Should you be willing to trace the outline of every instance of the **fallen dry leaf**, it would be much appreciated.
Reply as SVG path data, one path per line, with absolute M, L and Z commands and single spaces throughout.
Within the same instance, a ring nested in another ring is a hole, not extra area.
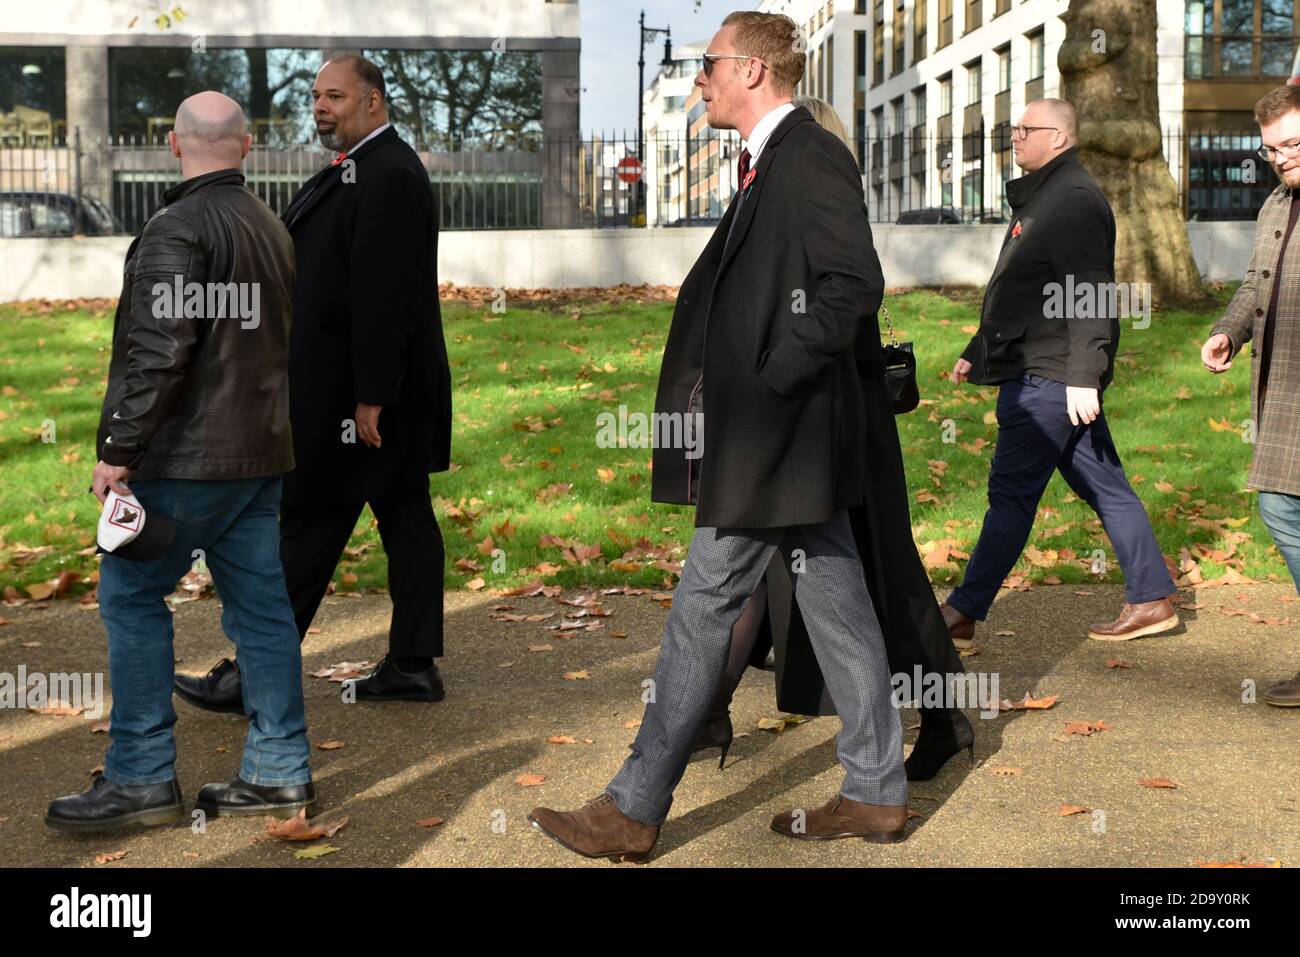
M 1067 722 L 1063 732 L 1068 735 L 1073 734 L 1088 736 L 1094 733 L 1107 731 L 1111 730 L 1110 726 L 1106 725 L 1104 721 L 1085 721 L 1084 720 Z
M 421 819 L 416 822 L 418 826 L 425 827 L 435 827 L 445 823 L 445 819 L 437 816 L 432 816 Z
M 565 681 L 589 680 L 590 676 L 588 671 L 584 669 L 583 670 L 566 672 L 562 675 Z
M 1144 787 L 1156 789 L 1175 789 L 1179 786 L 1169 778 L 1162 777 L 1156 778 L 1146 778 L 1138 780 L 1138 784 Z
M 338 852 L 340 849 L 330 845 L 323 844 L 297 850 L 294 855 L 296 859 L 303 860 L 307 860 L 314 859 Z
M 1087 807 L 1078 805 L 1062 804 L 1058 811 L 1058 816 L 1069 816 L 1084 813 L 1088 813 L 1091 809 Z
M 305 807 L 295 817 L 285 820 L 267 819 L 266 833 L 269 837 L 287 841 L 310 841 L 325 837 L 332 837 L 348 823 L 349 817 L 345 816 L 334 821 L 318 824 L 308 823 Z
M 94 858 L 96 864 L 101 865 L 111 862 L 120 860 L 126 857 L 129 852 L 125 850 L 120 851 L 101 853 Z
M 1016 767 L 996 767 L 988 769 L 994 774 L 1002 776 L 1010 776 L 1014 777 L 1022 775 L 1023 769 Z
M 320 742 L 315 746 L 320 750 L 336 750 L 344 748 L 346 746 L 343 741 L 335 740 L 330 740 L 328 741 Z
M 517 776 L 515 783 L 524 787 L 532 787 L 541 785 L 546 779 L 546 775 L 532 772 L 525 772 Z

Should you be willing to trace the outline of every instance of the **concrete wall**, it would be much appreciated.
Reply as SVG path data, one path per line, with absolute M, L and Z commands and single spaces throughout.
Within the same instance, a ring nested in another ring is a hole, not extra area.
M 459 285 L 495 288 L 562 288 L 627 284 L 679 285 L 713 232 L 707 228 L 666 228 L 658 229 L 448 231 L 440 235 L 439 280 Z M 36 298 L 116 297 L 120 293 L 122 265 L 130 237 L 73 239 L 0 239 L 0 302 Z M 874 227 L 875 243 L 888 285 L 892 288 L 949 284 L 983 285 L 992 270 L 1006 226 L 903 226 L 880 224 Z M 1203 275 L 1212 281 L 1240 280 L 1251 256 L 1254 222 L 1189 223 L 1194 256 Z

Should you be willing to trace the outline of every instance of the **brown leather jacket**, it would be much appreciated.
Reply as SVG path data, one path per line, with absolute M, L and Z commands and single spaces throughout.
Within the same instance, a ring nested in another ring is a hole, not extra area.
M 131 478 L 230 479 L 279 475 L 294 468 L 287 369 L 295 264 L 292 237 L 272 211 L 244 185 L 243 175 L 233 168 L 190 178 L 164 193 L 165 204 L 149 220 L 127 253 L 123 287 L 114 321 L 113 350 L 97 441 L 98 457 L 107 464 L 131 467 Z

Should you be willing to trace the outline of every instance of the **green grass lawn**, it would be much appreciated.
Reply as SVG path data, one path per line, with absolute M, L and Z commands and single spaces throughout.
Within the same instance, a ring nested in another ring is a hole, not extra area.
M 661 302 L 519 303 L 516 297 L 502 314 L 459 302 L 443 307 L 454 380 L 453 470 L 430 479 L 447 547 L 447 586 L 511 587 L 541 576 L 548 584 L 671 585 L 693 527 L 693 509 L 649 503 L 649 448 L 599 448 L 596 416 L 626 403 L 630 412 L 650 412 L 672 304 Z M 1248 361 L 1215 378 L 1199 364 L 1199 346 L 1232 290 L 1219 289 L 1213 306 L 1198 312 L 1155 312 L 1147 330 L 1124 329 L 1115 383 L 1106 394 L 1106 411 L 1129 474 L 1147 506 L 1164 552 L 1173 558 L 1188 547 L 1207 580 L 1232 569 L 1254 579 L 1287 575 L 1244 485 L 1251 449 L 1240 434 L 1248 413 Z M 108 363 L 112 318 L 111 305 L 39 306 L 0 305 L 0 463 L 0 585 L 23 591 L 73 569 L 84 578 L 94 571 L 93 538 L 99 504 L 87 493 L 94 457 L 94 436 Z M 907 460 L 915 537 L 937 582 L 955 582 L 977 536 L 985 505 L 985 481 L 995 435 L 994 388 L 954 387 L 942 377 L 974 331 L 980 295 L 918 291 L 887 298 L 896 328 L 916 344 L 924 406 L 898 420 Z M 1044 496 L 1030 549 L 1018 570 L 1030 581 L 1120 581 L 1107 541 L 1094 516 L 1057 476 Z M 385 560 L 371 516 L 365 512 L 335 578 L 341 590 L 384 586 Z M 1090 563 L 1100 549 L 1109 567 L 1095 575 Z

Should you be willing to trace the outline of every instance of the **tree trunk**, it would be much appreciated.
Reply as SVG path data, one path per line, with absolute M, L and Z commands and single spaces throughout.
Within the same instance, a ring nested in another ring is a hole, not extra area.
M 1116 218 L 1116 282 L 1150 283 L 1152 295 L 1162 301 L 1201 299 L 1205 294 L 1192 252 L 1180 199 L 1163 152 L 1157 99 L 1156 0 L 1072 0 L 1063 18 L 1068 28 L 1057 58 L 1063 97 L 1075 106 L 1079 120 L 1079 156 L 1108 197 Z

